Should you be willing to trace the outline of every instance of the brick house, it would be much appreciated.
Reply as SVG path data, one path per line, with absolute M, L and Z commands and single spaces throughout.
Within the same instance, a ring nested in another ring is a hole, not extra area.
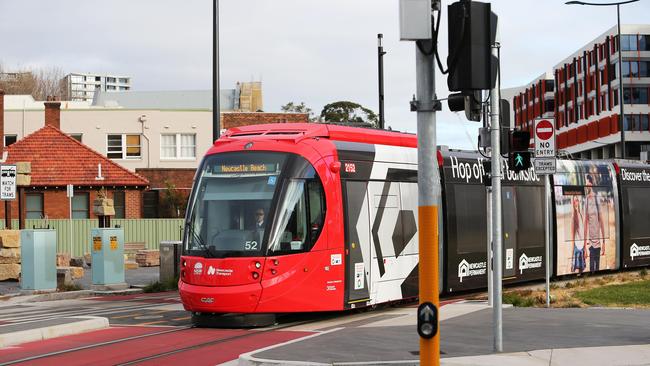
M 31 162 L 31 185 L 22 188 L 18 200 L 11 202 L 11 218 L 18 218 L 19 208 L 19 201 L 24 203 L 20 213 L 22 219 L 29 219 L 46 217 L 52 219 L 85 218 L 96 218 L 91 207 L 100 187 L 107 191 L 107 196 L 114 199 L 116 214 L 115 218 L 142 218 L 142 192 L 148 188 L 149 183 L 147 179 L 121 166 L 61 131 L 59 114 L 60 102 L 46 102 L 45 115 L 45 126 L 13 144 L 3 148 L 3 164 L 13 164 L 17 162 Z M 67 184 L 74 185 L 74 196 L 71 201 L 72 207 L 66 193 Z M 0 215 L 5 218 L 5 206 L 0 204 Z M 0 126 L 4 125 L 4 118 L 0 116 Z M 0 102 L 3 95 L 0 91 Z

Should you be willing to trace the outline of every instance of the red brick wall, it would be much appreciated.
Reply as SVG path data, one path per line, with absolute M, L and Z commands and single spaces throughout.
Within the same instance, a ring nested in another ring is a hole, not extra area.
M 69 200 L 65 190 L 51 188 L 43 190 L 26 190 L 25 193 L 34 192 L 43 193 L 43 205 L 44 213 L 51 219 L 68 219 L 70 214 Z M 143 193 L 139 190 L 126 190 L 125 199 L 125 217 L 131 219 L 142 218 L 142 202 L 141 197 Z M 92 211 L 92 205 L 97 196 L 97 189 L 76 189 L 74 194 L 85 192 L 89 192 L 89 215 L 91 219 L 97 218 Z M 18 200 L 11 201 L 11 211 L 13 219 L 18 219 Z M 0 203 L 0 218 L 5 219 L 5 205 Z M 113 197 L 113 191 L 107 189 L 108 197 Z
M 275 113 L 253 112 L 249 113 L 237 112 L 231 113 L 222 113 L 221 118 L 221 124 L 223 129 L 257 124 L 278 123 L 308 123 L 309 121 L 308 114 L 298 113 Z
M 149 180 L 149 185 L 151 189 L 166 189 L 167 187 L 164 181 L 168 181 L 175 185 L 177 189 L 191 189 L 193 177 L 194 177 L 196 170 L 192 168 L 180 169 L 159 169 L 152 168 L 148 169 L 136 169 L 136 173 L 143 176 Z
M 60 108 L 61 102 L 45 102 L 45 125 L 51 125 L 60 130 Z
M 138 190 L 126 190 L 125 195 L 125 219 L 135 219 L 142 218 L 142 192 Z

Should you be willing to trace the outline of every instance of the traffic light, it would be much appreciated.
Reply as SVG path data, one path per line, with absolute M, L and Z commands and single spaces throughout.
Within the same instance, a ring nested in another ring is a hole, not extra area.
M 529 169 L 531 166 L 531 153 L 528 151 L 530 143 L 530 133 L 527 131 L 511 131 L 509 141 L 508 166 L 509 170 L 516 172 L 518 172 Z
M 448 106 L 451 111 L 456 112 L 464 110 L 467 120 L 481 122 L 482 103 L 480 91 L 466 91 L 461 93 L 456 93 L 448 95 Z
M 462 0 L 448 6 L 448 38 L 449 56 L 447 62 L 449 72 L 448 85 L 450 91 L 483 90 L 491 89 L 495 86 L 496 74 L 496 60 L 492 60 L 491 47 L 495 40 L 497 21 L 497 16 L 492 12 L 490 3 L 485 3 L 468 0 Z

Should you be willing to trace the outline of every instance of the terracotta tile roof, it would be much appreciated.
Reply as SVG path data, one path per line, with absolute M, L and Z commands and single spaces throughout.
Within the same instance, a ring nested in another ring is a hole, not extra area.
M 148 186 L 149 183 L 147 179 L 126 169 L 85 145 L 70 137 L 60 130 L 50 125 L 47 125 L 4 149 L 9 153 L 5 164 L 12 164 L 18 162 L 31 162 L 31 186 L 63 186 L 70 184 L 81 186 Z M 101 164 L 103 180 L 97 180 L 98 170 L 98 164 Z

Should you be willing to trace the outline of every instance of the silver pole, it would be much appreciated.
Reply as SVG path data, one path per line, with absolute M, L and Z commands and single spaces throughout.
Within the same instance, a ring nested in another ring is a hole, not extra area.
M 487 233 L 487 249 L 488 273 L 488 306 L 493 306 L 494 302 L 493 277 L 493 259 L 492 236 L 492 188 L 487 186 L 487 226 L 488 224 Z
M 494 341 L 494 352 L 503 352 L 502 335 L 502 219 L 501 190 L 501 171 L 499 105 L 500 96 L 498 87 L 499 81 L 498 79 L 494 87 L 490 92 L 490 119 L 492 167 L 492 235 L 494 248 L 493 259 L 493 290 L 494 294 L 493 307 Z M 500 46 L 498 40 L 492 47 L 492 58 L 497 59 Z
M 550 273 L 551 249 L 550 251 L 551 243 L 550 209 L 550 196 L 551 198 L 550 189 L 550 175 L 545 175 L 545 230 L 546 236 L 545 234 L 546 264 L 546 307 L 549 308 L 550 306 Z
M 439 248 L 438 235 L 438 211 L 441 200 L 440 181 L 437 158 L 435 104 L 435 66 L 433 54 L 428 55 L 422 52 L 416 46 L 416 80 L 417 132 L 418 142 L 417 146 L 418 164 L 418 221 L 420 261 L 419 266 L 419 292 L 420 303 L 430 302 L 439 308 L 439 292 L 438 277 L 440 272 L 438 265 Z M 431 339 L 420 338 L 420 357 L 421 365 L 438 365 L 440 357 L 439 349 L 440 331 Z

